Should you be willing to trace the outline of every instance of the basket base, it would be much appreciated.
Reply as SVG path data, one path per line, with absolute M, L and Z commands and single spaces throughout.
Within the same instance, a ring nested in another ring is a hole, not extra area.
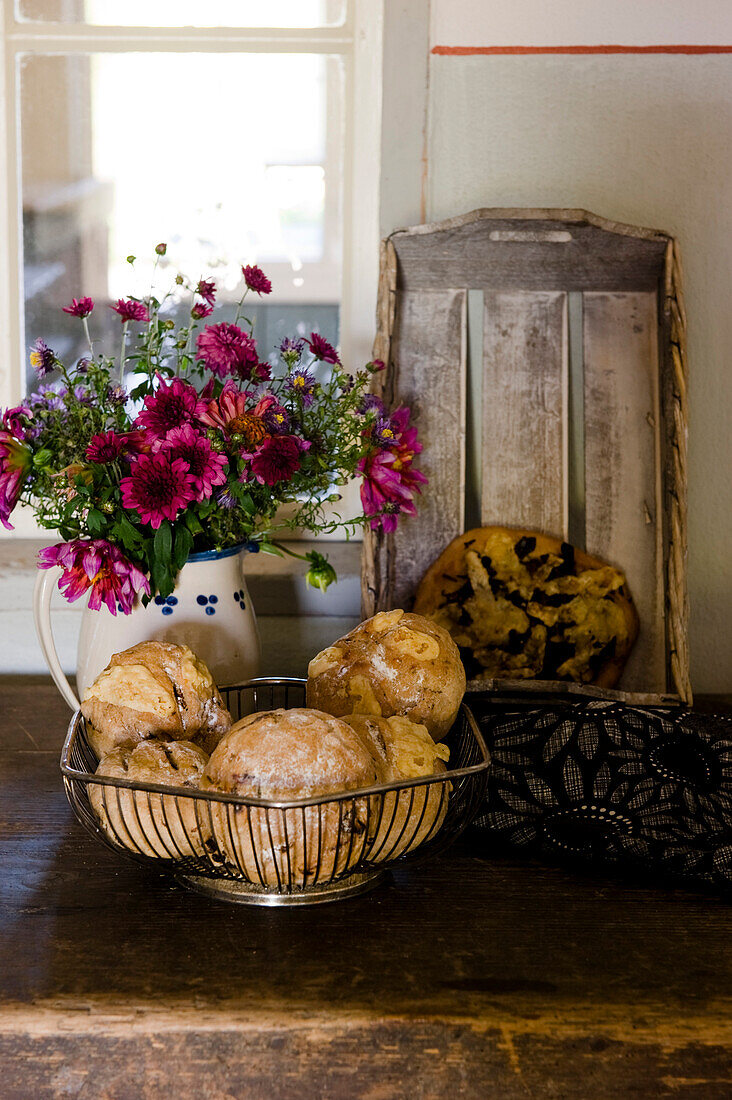
M 226 880 L 178 873 L 175 878 L 181 885 L 218 900 L 239 904 L 270 906 L 314 905 L 335 901 L 365 892 L 375 887 L 387 877 L 388 871 L 380 869 L 346 876 L 330 884 L 307 887 L 290 892 L 282 892 L 240 880 Z

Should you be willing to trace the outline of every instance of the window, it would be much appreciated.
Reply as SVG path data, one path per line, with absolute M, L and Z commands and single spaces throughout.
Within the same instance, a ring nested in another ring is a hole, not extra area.
M 15 404 L 35 381 L 26 350 L 36 335 L 45 338 L 63 359 L 82 353 L 77 326 L 60 311 L 70 298 L 88 293 L 100 302 L 147 291 L 155 243 L 166 240 L 171 268 L 195 276 L 214 267 L 221 300 L 232 304 L 242 262 L 261 264 L 273 280 L 274 293 L 255 307 L 255 333 L 263 355 L 287 332 L 316 329 L 341 346 L 345 362 L 358 366 L 370 356 L 378 259 L 378 195 L 381 3 L 369 0 L 131 0 L 17 0 L 2 29 L 6 96 L 3 139 L 4 232 L 0 260 L 7 290 L 0 341 L 0 403 Z M 111 310 L 96 309 L 95 336 L 110 347 L 116 328 Z

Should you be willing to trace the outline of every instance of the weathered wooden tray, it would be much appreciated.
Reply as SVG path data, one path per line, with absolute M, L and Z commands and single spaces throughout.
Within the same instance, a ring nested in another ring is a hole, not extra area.
M 395 535 L 369 532 L 364 543 L 362 586 L 364 616 L 395 606 L 408 606 L 423 572 L 450 540 L 470 526 L 493 523 L 539 530 L 562 537 L 624 569 L 640 615 L 641 632 L 620 686 L 627 694 L 691 701 L 687 636 L 686 533 L 687 369 L 680 258 L 677 243 L 666 233 L 614 223 L 580 210 L 486 210 L 438 223 L 396 231 L 382 245 L 375 355 L 388 365 L 378 379 L 386 402 L 411 404 L 425 445 L 421 466 L 430 479 L 416 518 L 403 517 Z

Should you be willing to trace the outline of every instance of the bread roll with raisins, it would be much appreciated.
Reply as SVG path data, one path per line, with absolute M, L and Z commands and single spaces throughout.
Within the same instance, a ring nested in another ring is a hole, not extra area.
M 208 668 L 187 646 L 158 641 L 145 641 L 114 655 L 107 667 L 87 690 L 81 705 L 90 744 L 100 758 L 116 748 L 152 738 L 195 741 L 209 754 L 231 725 L 231 720 Z
M 459 652 L 449 633 L 440 625 L 422 616 L 397 609 L 374 615 L 312 659 L 308 667 L 307 705 L 340 717 L 352 714 L 362 714 L 379 717 L 404 716 L 427 728 L 433 739 L 438 740 L 448 732 L 454 722 L 465 691 L 466 679 Z

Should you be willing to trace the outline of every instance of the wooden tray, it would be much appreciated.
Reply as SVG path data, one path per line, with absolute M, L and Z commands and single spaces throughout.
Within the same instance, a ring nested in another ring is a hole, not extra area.
M 403 401 L 412 406 L 425 448 L 420 466 L 430 479 L 416 518 L 403 517 L 395 535 L 369 532 L 364 543 L 362 574 L 363 615 L 394 606 L 408 607 L 424 571 L 451 539 L 468 527 L 492 523 L 540 530 L 563 538 L 621 567 L 626 573 L 641 619 L 641 632 L 619 687 L 644 701 L 691 701 L 687 636 L 686 525 L 687 372 L 684 312 L 678 244 L 666 233 L 613 223 L 582 210 L 484 210 L 440 223 L 396 231 L 382 243 L 375 356 L 385 361 L 379 391 L 390 406 Z

